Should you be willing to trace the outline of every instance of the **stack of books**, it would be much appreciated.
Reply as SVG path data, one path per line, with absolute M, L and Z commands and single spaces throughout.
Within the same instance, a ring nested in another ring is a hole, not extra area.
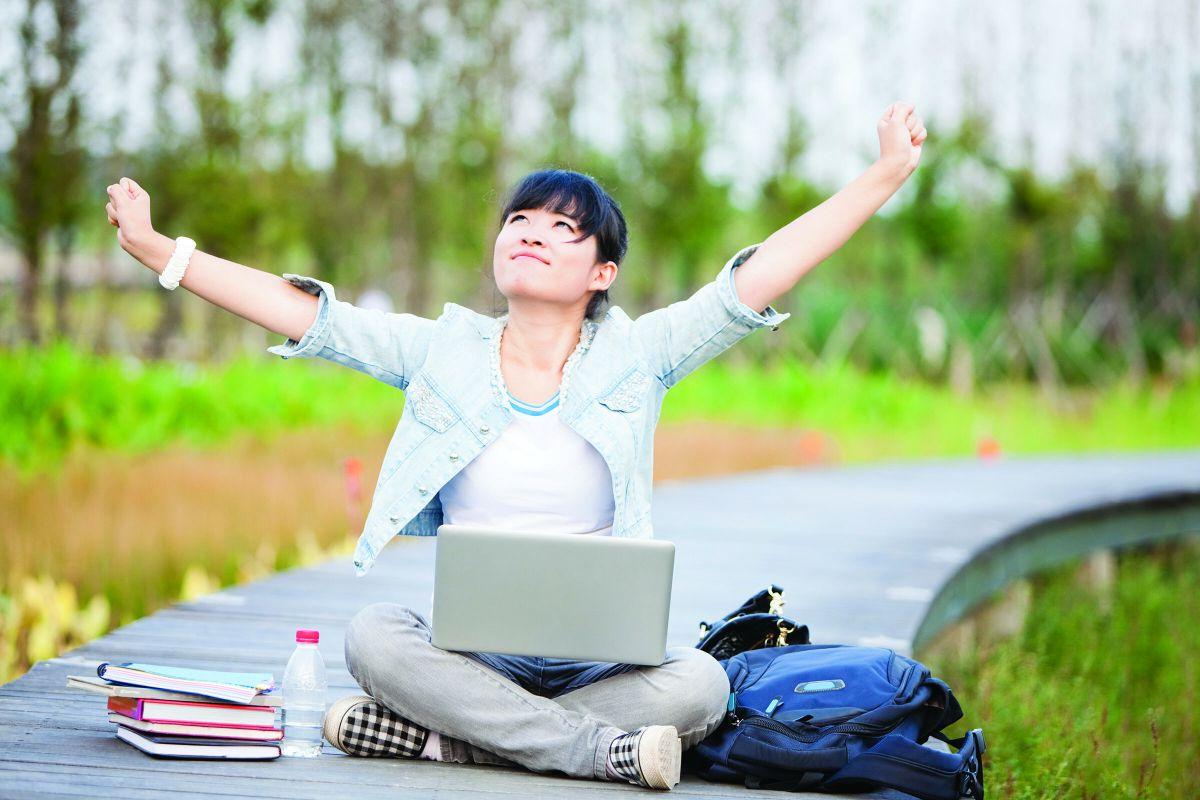
M 276 722 L 276 711 L 283 703 L 271 673 L 236 673 L 127 662 L 120 664 L 102 663 L 97 669 L 97 676 L 69 675 L 67 686 L 107 694 L 108 721 L 115 723 L 117 738 L 150 755 L 165 758 L 260 760 L 278 758 L 283 730 Z

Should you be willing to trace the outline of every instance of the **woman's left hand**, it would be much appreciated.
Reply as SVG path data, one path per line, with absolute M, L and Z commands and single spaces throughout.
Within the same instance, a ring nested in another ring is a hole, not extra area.
M 891 104 L 883 113 L 877 124 L 877 128 L 880 144 L 880 161 L 893 166 L 900 172 L 902 178 L 907 178 L 916 168 L 921 157 L 922 145 L 927 135 L 922 119 L 916 115 L 913 104 L 901 100 Z

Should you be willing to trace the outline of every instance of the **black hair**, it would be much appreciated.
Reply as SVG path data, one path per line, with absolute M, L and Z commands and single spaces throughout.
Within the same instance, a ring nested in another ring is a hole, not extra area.
M 626 222 L 618 204 L 591 176 L 565 169 L 545 169 L 526 174 L 511 192 L 500 216 L 500 224 L 504 224 L 510 214 L 523 209 L 542 209 L 570 216 L 578 221 L 581 234 L 573 242 L 582 241 L 595 234 L 597 245 L 597 263 L 612 261 L 619 266 L 627 251 L 628 239 Z M 601 304 L 608 301 L 608 290 L 599 290 L 594 292 L 585 312 L 586 318 L 594 320 L 598 317 Z

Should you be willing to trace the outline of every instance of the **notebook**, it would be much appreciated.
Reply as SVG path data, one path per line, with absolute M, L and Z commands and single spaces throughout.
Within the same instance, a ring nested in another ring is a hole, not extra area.
M 236 706 L 185 701 L 111 697 L 107 701 L 107 709 L 134 719 L 156 722 L 184 722 L 194 724 L 208 724 L 235 727 L 274 728 L 274 708 L 262 707 Z
M 257 694 L 274 690 L 275 686 L 272 673 L 251 673 L 218 671 L 131 662 L 116 664 L 105 662 L 96 667 L 98 676 L 113 683 L 188 692 L 244 704 L 250 702 Z
M 67 680 L 67 687 L 118 697 L 137 697 L 172 700 L 211 702 L 214 698 L 193 693 L 111 683 L 93 675 L 68 675 Z M 256 706 L 282 707 L 282 695 L 280 691 L 274 691 L 257 695 L 245 705 Z
M 119 724 L 116 729 L 116 737 L 152 756 L 167 758 L 222 759 L 233 760 L 264 760 L 280 757 L 281 750 L 279 744 L 265 743 L 259 744 L 230 739 L 197 740 L 193 737 L 145 734 Z
M 204 724 L 151 722 L 131 718 L 111 710 L 108 714 L 108 721 L 145 733 L 180 736 L 262 741 L 277 741 L 283 738 L 283 731 L 277 728 L 269 730 L 257 728 L 241 728 Z

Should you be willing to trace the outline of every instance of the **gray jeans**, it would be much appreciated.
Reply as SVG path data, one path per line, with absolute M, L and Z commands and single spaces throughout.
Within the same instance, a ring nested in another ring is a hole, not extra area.
M 524 767 L 537 772 L 559 771 L 575 777 L 604 779 L 606 755 L 613 737 L 644 725 L 675 725 L 685 749 L 695 745 L 717 728 L 723 717 L 729 692 L 728 678 L 722 666 L 707 653 L 691 647 L 669 647 L 665 662 L 656 667 L 445 651 L 431 645 L 431 627 L 423 615 L 397 603 L 374 603 L 352 617 L 345 636 L 345 660 L 350 673 L 367 694 L 405 718 L 441 734 L 442 761 Z

